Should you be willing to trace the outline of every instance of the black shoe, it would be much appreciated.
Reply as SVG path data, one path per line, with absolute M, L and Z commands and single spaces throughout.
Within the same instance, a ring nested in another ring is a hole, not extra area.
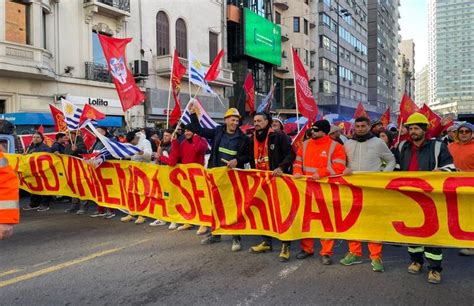
M 297 259 L 305 259 L 314 255 L 314 253 L 307 253 L 303 250 L 301 250 L 296 256 Z
M 323 265 L 330 265 L 332 264 L 332 260 L 330 256 L 326 255 L 322 255 L 324 256 L 320 256 L 322 257 L 320 258 Z
M 38 205 L 34 206 L 33 204 L 33 206 L 30 204 L 26 206 L 21 209 L 25 211 L 33 210 L 37 210 L 39 207 Z
M 210 235 L 200 241 L 201 245 L 211 244 L 221 242 L 221 236 L 216 236 Z
M 75 213 L 79 210 L 77 208 L 71 207 L 72 208 L 65 209 L 65 211 L 63 212 L 68 213 Z

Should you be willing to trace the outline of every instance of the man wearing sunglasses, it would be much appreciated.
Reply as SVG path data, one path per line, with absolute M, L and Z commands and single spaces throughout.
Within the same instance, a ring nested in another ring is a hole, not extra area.
M 469 123 L 465 123 L 460 125 L 456 131 L 454 136 L 455 142 L 449 144 L 448 148 L 453 158 L 455 166 L 458 171 L 474 171 L 474 146 L 473 135 L 474 125 Z M 459 254 L 465 256 L 474 256 L 474 249 L 462 249 Z
M 313 180 L 318 180 L 324 177 L 342 174 L 346 168 L 346 154 L 343 146 L 334 140 L 329 135 L 331 126 L 327 120 L 319 120 L 314 123 L 311 130 L 311 138 L 305 141 L 298 151 L 293 167 L 293 173 L 295 178 L 300 178 L 304 176 L 308 176 Z M 320 252 L 321 260 L 323 264 L 328 265 L 332 263 L 331 257 L 333 253 L 334 240 L 330 240 L 320 239 L 322 248 Z M 310 238 L 301 240 L 301 246 L 302 250 L 296 256 L 297 259 L 304 259 L 314 255 L 314 239 Z

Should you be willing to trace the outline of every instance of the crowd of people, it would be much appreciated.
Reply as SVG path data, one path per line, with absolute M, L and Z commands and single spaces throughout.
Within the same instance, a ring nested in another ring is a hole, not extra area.
M 472 136 L 474 126 L 467 122 L 434 132 L 429 130 L 429 120 L 420 113 L 414 113 L 404 123 L 400 131 L 393 125 L 387 128 L 379 121 L 373 121 L 365 117 L 356 118 L 351 133 L 347 133 L 339 126 L 330 124 L 327 120 L 317 120 L 306 132 L 304 141 L 296 150 L 282 120 L 264 112 L 255 114 L 252 125 L 244 131 L 239 127 L 242 119 L 237 109 L 231 108 L 224 114 L 224 124 L 211 128 L 202 127 L 192 103 L 189 108 L 191 123 L 177 128 L 158 131 L 148 129 L 134 130 L 119 138 L 138 147 L 140 152 L 132 157 L 132 161 L 173 166 L 177 164 L 197 163 L 209 168 L 222 167 L 271 171 L 275 178 L 287 174 L 299 178 L 305 176 L 313 180 L 335 175 L 349 175 L 359 172 L 424 171 L 474 171 L 474 142 Z M 104 145 L 98 140 L 88 152 L 80 135 L 57 133 L 55 142 L 51 148 L 43 144 L 43 135 L 37 131 L 25 153 L 46 152 L 76 156 L 102 149 Z M 443 257 L 442 248 L 418 246 L 409 246 L 408 251 L 410 262 L 408 273 L 419 274 L 426 259 L 428 263 L 428 282 L 440 283 Z M 348 241 L 348 253 L 339 262 L 343 265 L 348 266 L 362 263 L 363 252 L 361 241 Z M 368 247 L 373 271 L 380 272 L 384 271 L 382 258 L 383 244 L 378 242 L 369 242 Z M 51 196 L 32 195 L 30 203 L 23 210 L 47 211 L 52 200 Z M 325 265 L 332 264 L 334 240 L 320 239 L 321 248 L 319 252 L 321 262 Z M 302 239 L 296 258 L 302 260 L 315 255 L 314 239 Z M 71 207 L 67 209 L 67 213 L 85 214 L 94 203 L 71 198 Z M 256 254 L 272 251 L 274 244 L 271 237 L 263 236 L 260 244 L 250 247 L 249 251 Z M 212 233 L 208 228 L 202 226 L 197 229 L 197 235 L 205 235 L 200 244 L 213 244 L 221 241 L 221 237 Z M 96 210 L 90 217 L 115 218 L 116 212 L 112 209 L 97 206 Z M 278 260 L 284 262 L 290 259 L 290 241 L 282 241 Z M 141 224 L 146 222 L 145 217 L 126 214 L 120 221 Z M 181 231 L 193 229 L 193 225 L 170 223 L 168 229 Z M 233 236 L 231 249 L 236 252 L 242 249 L 241 236 Z M 162 220 L 152 220 L 149 226 L 160 226 L 168 224 Z M 462 249 L 461 255 L 474 255 L 474 249 Z M 107 137 L 112 137 L 105 128 L 98 128 L 99 133 Z M 75 138 L 74 145 L 66 141 L 67 137 Z

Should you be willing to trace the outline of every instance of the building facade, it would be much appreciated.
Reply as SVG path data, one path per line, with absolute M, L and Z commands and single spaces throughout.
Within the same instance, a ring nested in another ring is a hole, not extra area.
M 328 0 L 312 1 L 318 14 L 318 24 L 317 39 L 318 43 L 317 80 L 313 87 L 317 95 L 318 105 L 324 114 L 336 114 L 340 112 L 342 119 L 351 119 L 359 102 L 362 102 L 371 116 L 376 117 L 381 112 L 377 108 L 368 104 L 368 43 L 367 39 L 368 33 L 368 13 L 367 0 L 342 1 Z M 340 105 L 338 109 L 338 100 L 337 79 L 339 73 Z
M 414 101 L 418 104 L 417 105 L 421 107 L 424 104 L 429 104 L 430 95 L 429 76 L 429 66 L 425 65 L 420 71 L 416 72 L 415 77 L 415 94 L 416 100 Z
M 311 83 L 315 83 L 317 76 L 317 32 L 316 23 L 317 15 L 314 8 L 308 0 L 278 1 L 274 1 L 274 16 L 275 23 L 281 25 L 282 48 L 281 61 L 281 65 L 275 67 L 274 76 L 274 81 L 277 85 L 274 97 L 275 99 L 275 111 L 281 114 L 294 115 L 296 111 L 294 88 L 294 77 L 292 58 L 292 46 L 296 51 L 308 74 Z
M 166 121 L 167 112 L 172 110 L 175 103 L 170 92 L 170 81 L 173 55 L 175 48 L 182 64 L 187 67 L 190 51 L 207 71 L 221 49 L 227 50 L 227 38 L 225 18 L 227 5 L 225 1 L 204 0 L 198 1 L 163 1 L 141 0 L 139 1 L 131 1 L 131 8 L 135 13 L 129 18 L 128 28 L 132 33 L 136 33 L 137 46 L 142 54 L 141 58 L 148 63 L 149 75 L 145 83 L 147 90 L 147 101 L 145 108 L 147 124 L 151 125 L 156 121 Z M 218 96 L 205 93 L 196 86 L 190 83 L 188 72 L 183 76 L 179 97 L 182 110 L 195 94 L 211 117 L 217 120 L 221 120 L 225 111 L 228 107 L 229 101 L 228 97 L 233 95 L 233 73 L 227 61 L 227 51 L 220 63 L 219 74 L 216 80 L 210 83 L 211 88 Z M 168 101 L 170 101 L 170 107 L 168 110 Z
M 473 70 L 474 60 L 472 53 L 474 45 L 474 20 L 472 16 L 474 9 L 474 2 L 467 0 L 428 0 L 429 42 L 430 107 L 440 113 L 461 116 L 474 114 L 474 74 Z
M 144 126 L 144 106 L 135 107 L 125 116 L 109 73 L 97 37 L 97 32 L 121 38 L 131 36 L 127 28 L 127 21 L 131 15 L 129 1 L 103 1 L 96 0 L 78 1 L 33 0 L 29 1 L 0 0 L 0 70 L 0 112 L 6 113 L 5 117 L 17 125 L 17 130 L 21 133 L 30 133 L 40 124 L 47 126 L 54 124 L 49 113 L 49 104 L 60 106 L 58 97 L 66 97 L 78 104 L 88 103 L 95 106 L 107 115 L 109 119 L 102 123 L 107 126 L 122 127 L 127 120 L 133 126 Z M 136 40 L 126 51 L 129 62 L 140 58 Z
M 398 90 L 397 101 L 401 101 L 402 97 L 405 92 L 412 100 L 416 101 L 415 88 L 415 45 L 412 39 L 408 40 L 402 40 L 399 44 L 399 53 L 397 62 L 398 70 L 398 81 L 397 88 Z
M 397 75 L 398 45 L 402 40 L 398 32 L 400 30 L 398 21 L 400 16 L 398 9 L 400 4 L 399 0 L 368 0 L 368 64 L 369 68 L 368 79 L 368 100 L 370 105 L 376 107 L 380 110 L 385 110 L 388 106 L 392 109 L 398 109 L 398 79 Z

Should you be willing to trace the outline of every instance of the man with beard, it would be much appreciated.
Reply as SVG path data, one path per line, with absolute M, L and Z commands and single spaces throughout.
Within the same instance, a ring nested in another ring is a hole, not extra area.
M 253 169 L 268 171 L 273 171 L 273 176 L 278 177 L 285 173 L 290 174 L 292 164 L 295 158 L 289 138 L 283 133 L 278 131 L 274 131 L 270 125 L 272 121 L 268 113 L 257 113 L 254 117 L 255 134 L 251 140 L 250 147 L 254 158 L 250 163 Z M 252 246 L 249 251 L 252 253 L 264 253 L 272 250 L 272 241 L 271 237 L 263 236 L 263 242 L 256 246 Z M 282 242 L 282 247 L 279 258 L 283 262 L 289 260 L 290 254 L 290 242 Z
M 446 145 L 442 142 L 436 140 L 430 139 L 427 133 L 429 122 L 427 118 L 420 113 L 415 113 L 410 116 L 404 124 L 408 129 L 410 139 L 400 143 L 398 148 L 400 153 L 400 171 L 455 171 L 455 167 L 453 163 L 453 159 Z M 424 256 L 428 262 L 429 275 L 428 276 L 428 282 L 436 284 L 441 282 L 442 249 L 438 247 L 410 246 L 408 251 L 412 262 L 408 268 L 408 272 L 412 274 L 419 274 L 422 268 Z
M 378 172 L 382 171 L 387 172 L 394 170 L 396 163 L 395 157 L 382 139 L 376 137 L 369 131 L 370 125 L 370 120 L 365 117 L 360 117 L 355 119 L 355 125 L 353 138 L 347 141 L 344 146 L 347 155 L 348 165 L 345 175 L 351 172 Z M 349 251 L 344 258 L 339 261 L 343 265 L 348 266 L 362 263 L 362 243 L 359 241 L 349 241 Z M 384 272 L 381 256 L 382 256 L 382 243 L 368 242 L 368 249 L 369 249 L 372 267 L 374 272 Z

